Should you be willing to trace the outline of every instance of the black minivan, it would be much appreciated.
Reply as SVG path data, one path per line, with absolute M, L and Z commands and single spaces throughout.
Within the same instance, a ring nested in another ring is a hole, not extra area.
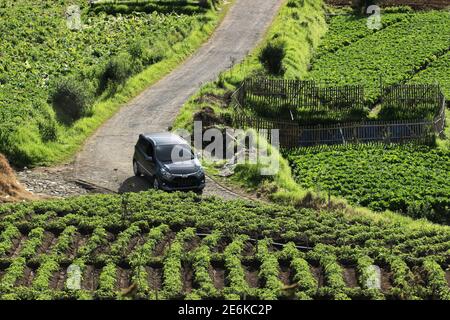
M 205 173 L 198 159 L 187 142 L 180 137 L 172 133 L 166 132 L 167 133 L 141 134 L 135 148 L 133 160 L 133 168 L 135 176 L 139 176 L 143 175 L 152 178 L 154 188 L 168 191 L 185 190 L 190 190 L 202 192 L 205 186 Z

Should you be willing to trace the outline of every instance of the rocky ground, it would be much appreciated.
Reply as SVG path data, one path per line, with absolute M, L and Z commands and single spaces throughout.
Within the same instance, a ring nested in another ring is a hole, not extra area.
M 63 198 L 98 193 L 115 193 L 118 191 L 108 190 L 103 188 L 83 181 L 73 179 L 73 168 L 71 164 L 66 166 L 47 168 L 25 169 L 16 173 L 18 180 L 27 190 L 38 196 L 46 198 Z M 228 186 L 223 182 L 216 181 L 218 178 L 207 176 L 207 185 L 204 191 L 204 195 L 209 196 L 217 196 L 228 200 L 239 199 L 257 200 L 256 196 L 246 192 L 233 186 Z M 151 188 L 151 184 L 146 178 L 138 178 L 132 188 L 128 189 L 119 190 L 119 192 L 135 192 L 147 190 Z
M 50 197 L 66 197 L 84 195 L 95 191 L 95 190 L 87 188 L 81 184 L 73 181 L 71 173 L 71 166 L 66 167 L 48 168 L 39 168 L 31 170 L 25 169 L 16 173 L 17 178 L 26 189 L 27 190 L 39 196 Z

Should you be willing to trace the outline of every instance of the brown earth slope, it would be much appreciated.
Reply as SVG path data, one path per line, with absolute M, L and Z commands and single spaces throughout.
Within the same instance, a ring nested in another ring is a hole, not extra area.
M 0 153 L 0 203 L 3 203 L 16 201 L 31 200 L 35 199 L 36 197 L 25 189 L 17 180 L 14 172 L 6 158 Z

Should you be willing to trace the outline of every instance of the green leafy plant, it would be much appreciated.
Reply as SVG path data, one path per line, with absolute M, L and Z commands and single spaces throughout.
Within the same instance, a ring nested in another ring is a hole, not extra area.
M 68 124 L 81 118 L 81 117 L 90 116 L 92 111 L 91 107 L 92 105 L 92 98 L 86 90 L 84 85 L 73 79 L 62 79 L 57 81 L 50 95 L 51 102 L 60 121 Z
M 164 260 L 163 278 L 164 290 L 163 294 L 167 298 L 174 298 L 178 297 L 182 294 L 182 290 L 183 286 L 181 275 L 181 267 L 182 269 L 181 261 L 183 253 L 183 248 L 184 242 L 195 235 L 195 230 L 192 228 L 188 228 L 179 233 L 178 233 L 176 238 L 174 242 L 172 243 Z
M 260 278 L 264 279 L 265 283 L 264 288 L 260 290 L 259 296 L 261 299 L 274 300 L 281 296 L 283 285 L 278 276 L 279 274 L 279 264 L 277 258 L 274 254 L 269 251 L 270 240 L 267 239 L 258 241 L 257 251 L 256 256 L 261 263 L 259 274 Z
M 311 188 L 321 192 L 330 192 L 334 195 L 344 197 L 354 204 L 368 207 L 373 210 L 378 211 L 388 210 L 397 211 L 414 218 L 425 218 L 438 223 L 448 223 L 450 203 L 448 186 L 445 182 L 448 178 L 450 173 L 448 165 L 450 158 L 450 153 L 433 147 L 412 145 L 379 145 L 365 146 L 350 145 L 337 147 L 323 147 L 319 149 L 301 149 L 287 152 L 287 158 L 291 164 L 296 181 L 305 189 Z
M 240 299 L 250 293 L 251 291 L 249 286 L 245 279 L 245 272 L 241 264 L 242 254 L 244 247 L 244 243 L 248 240 L 248 236 L 237 236 L 234 240 L 230 245 L 228 245 L 224 252 L 225 267 L 227 268 L 228 272 L 227 279 L 230 285 L 225 291 L 224 289 L 224 294 L 226 299 Z
M 20 232 L 16 226 L 12 225 L 8 225 L 5 229 L 0 235 L 0 256 L 5 254 L 12 248 L 13 244 L 13 240 L 19 236 L 20 236 Z
M 426 258 L 424 262 L 424 269 L 427 274 L 428 282 L 428 287 L 430 288 L 430 292 L 433 298 L 438 299 L 446 300 L 450 300 L 450 290 L 447 282 L 445 277 L 445 273 L 437 262 L 430 258 Z
M 116 90 L 118 85 L 123 85 L 127 79 L 131 76 L 132 72 L 132 58 L 130 54 L 126 53 L 121 53 L 121 54 L 111 58 L 106 64 L 103 69 L 100 73 L 99 78 L 99 91 L 102 92 L 110 86 L 112 90 Z
M 18 233 L 11 225 L 26 237 L 11 256 L 9 249 L 1 253 L 0 299 L 169 299 L 178 298 L 201 299 L 215 298 L 238 299 L 262 298 L 267 299 L 287 298 L 308 299 L 384 299 L 442 299 L 446 297 L 444 266 L 448 259 L 450 239 L 449 227 L 431 224 L 425 221 L 389 220 L 382 215 L 376 216 L 351 215 L 338 209 L 326 211 L 243 201 L 225 201 L 218 198 L 203 197 L 190 193 L 165 193 L 150 191 L 127 195 L 129 218 L 123 219 L 122 195 L 95 195 L 58 200 L 13 204 L 0 207 L 0 229 L 4 240 Z M 392 289 L 388 291 L 366 288 L 367 269 L 375 260 L 382 269 L 382 274 L 392 273 L 392 280 L 388 280 Z M 60 277 L 70 265 L 79 266 L 82 277 L 81 290 L 60 289 Z M 353 268 L 356 272 L 358 287 L 350 288 L 343 279 L 343 269 Z M 282 268 L 288 268 L 292 277 L 286 289 L 281 282 Z M 258 287 L 251 287 L 256 283 L 248 278 L 256 275 L 256 270 L 258 275 Z M 218 269 L 224 269 L 213 278 L 211 272 Z M 131 291 L 124 293 L 124 282 Z M 209 234 L 202 239 L 199 243 L 200 234 Z M 192 281 L 187 276 L 192 269 Z M 254 247 L 252 239 L 259 239 Z M 251 264 L 253 270 L 246 269 Z

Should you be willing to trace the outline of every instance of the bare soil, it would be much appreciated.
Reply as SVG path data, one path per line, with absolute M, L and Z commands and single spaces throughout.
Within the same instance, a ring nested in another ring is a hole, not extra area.
M 294 275 L 295 275 L 293 270 L 289 266 L 289 265 L 282 263 L 280 263 L 280 269 L 279 278 L 282 283 L 286 286 L 288 286 L 294 284 L 294 279 L 293 281 Z
M 61 268 L 60 270 L 53 275 L 51 279 L 49 284 L 50 288 L 57 290 L 63 290 L 65 287 L 65 283 L 67 279 L 67 268 Z
M 193 270 L 191 266 L 187 264 L 183 264 L 182 268 L 183 288 L 183 292 L 185 293 L 191 293 L 194 286 L 193 279 L 194 275 Z
M 246 242 L 242 253 L 243 257 L 251 257 L 255 255 L 256 251 L 256 247 L 250 242 Z
M 22 277 L 18 279 L 17 280 L 15 286 L 27 286 L 25 287 L 31 286 L 33 280 L 36 272 L 36 269 L 26 266 Z
M 259 270 L 255 265 L 246 265 L 248 266 L 244 266 L 245 274 L 245 279 L 248 284 L 250 288 L 259 288 L 261 285 L 260 280 L 258 276 Z
M 87 265 L 84 272 L 81 285 L 82 289 L 91 291 L 95 291 L 98 287 L 99 276 L 101 271 L 101 270 L 92 265 Z
M 130 287 L 131 283 L 131 269 L 117 268 L 117 279 L 116 288 L 117 290 L 124 289 Z
M 347 286 L 351 288 L 355 288 L 358 287 L 357 275 L 356 272 L 355 268 L 350 268 L 346 267 L 348 268 L 343 268 L 343 274 L 344 280 Z
M 176 234 L 175 233 L 171 231 L 165 236 L 163 240 L 158 243 L 155 247 L 153 252 L 153 256 L 158 257 L 163 256 L 165 252 L 170 246 L 174 239 Z
M 162 266 L 157 265 L 159 266 L 147 266 L 146 269 L 148 276 L 148 280 L 150 285 L 150 289 L 160 291 L 162 288 L 163 277 Z
M 323 271 L 321 267 L 314 266 L 310 266 L 310 271 L 311 269 L 312 274 L 317 281 L 319 287 L 323 287 L 324 285 L 324 278 Z
M 13 246 L 9 252 L 6 256 L 9 258 L 14 258 L 18 256 L 23 246 L 28 238 L 27 236 L 23 235 L 22 234 L 19 238 L 13 239 Z
M 36 253 L 37 255 L 46 253 L 51 250 L 51 249 L 56 242 L 57 241 L 57 237 L 53 233 L 46 231 L 44 234 L 44 238 L 41 245 L 39 247 L 36 251 Z
M 381 271 L 381 291 L 384 293 L 388 293 L 389 291 L 392 287 L 392 274 L 389 270 L 382 268 Z
M 209 273 L 212 280 L 213 278 L 213 282 L 216 289 L 221 290 L 225 287 L 225 269 L 223 265 L 217 264 L 212 263 L 212 264 L 209 269 Z
M 193 251 L 200 246 L 201 242 L 201 238 L 197 236 L 195 237 L 189 241 L 186 242 L 184 248 L 185 251 L 187 252 L 191 252 Z

